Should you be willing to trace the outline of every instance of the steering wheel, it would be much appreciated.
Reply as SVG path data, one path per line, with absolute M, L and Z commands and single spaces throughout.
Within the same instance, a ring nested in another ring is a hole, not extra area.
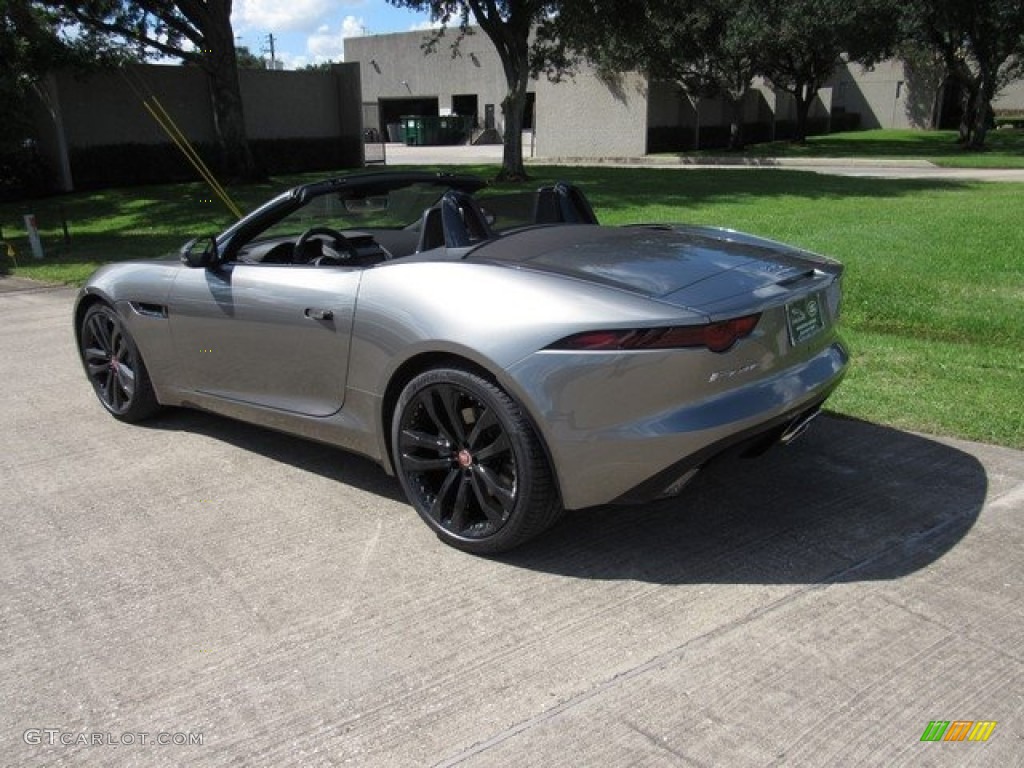
M 296 241 L 293 252 L 298 255 L 303 252 L 306 244 L 310 239 L 318 236 L 330 238 L 329 247 L 334 253 L 324 254 L 314 259 L 309 263 L 316 265 L 344 264 L 346 260 L 359 257 L 357 249 L 352 244 L 343 234 L 331 228 L 322 226 L 314 226 L 302 232 Z

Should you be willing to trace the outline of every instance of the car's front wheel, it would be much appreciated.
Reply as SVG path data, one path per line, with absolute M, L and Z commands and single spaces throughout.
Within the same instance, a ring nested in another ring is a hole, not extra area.
M 407 497 L 420 515 L 445 543 L 480 555 L 508 550 L 539 534 L 556 520 L 561 509 L 549 465 L 532 425 L 517 404 L 501 388 L 474 373 L 456 368 L 440 368 L 421 373 L 408 383 L 399 397 L 392 424 L 392 447 L 396 471 Z
M 153 415 L 159 408 L 149 375 L 135 342 L 115 310 L 106 304 L 94 304 L 84 314 L 79 332 L 80 352 L 87 375 L 101 404 L 116 418 L 128 422 L 136 422 Z

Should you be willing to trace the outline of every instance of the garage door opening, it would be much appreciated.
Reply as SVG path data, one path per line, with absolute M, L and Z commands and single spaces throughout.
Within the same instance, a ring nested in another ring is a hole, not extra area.
M 387 99 L 383 98 L 379 100 L 380 128 L 382 135 L 387 135 L 390 141 L 402 141 L 401 137 L 396 134 L 398 127 L 403 116 L 439 116 L 439 109 L 437 96 L 430 98 L 401 98 Z

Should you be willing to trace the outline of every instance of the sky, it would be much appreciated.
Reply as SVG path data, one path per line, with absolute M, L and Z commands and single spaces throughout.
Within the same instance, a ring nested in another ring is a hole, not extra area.
M 269 35 L 273 34 L 276 59 L 283 62 L 285 69 L 293 69 L 310 64 L 343 60 L 343 38 L 362 35 L 404 32 L 429 28 L 429 16 L 393 6 L 382 0 L 236 0 L 233 5 L 232 22 L 238 46 L 245 46 L 253 53 L 269 59 Z

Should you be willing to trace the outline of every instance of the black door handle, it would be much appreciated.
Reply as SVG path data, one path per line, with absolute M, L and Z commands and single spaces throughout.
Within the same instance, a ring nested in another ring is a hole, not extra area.
M 332 320 L 334 315 L 333 311 L 329 309 L 310 308 L 306 308 L 304 313 L 306 317 L 316 320 Z

